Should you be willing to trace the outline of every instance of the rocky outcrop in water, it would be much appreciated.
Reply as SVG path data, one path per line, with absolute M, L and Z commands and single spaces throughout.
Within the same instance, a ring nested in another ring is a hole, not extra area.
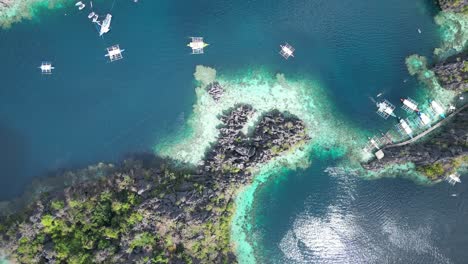
M 443 87 L 447 89 L 452 90 L 459 92 L 464 92 L 468 91 L 468 52 L 464 52 L 466 53 L 456 55 L 449 58 L 443 62 L 435 65 L 432 69 L 436 75 L 439 82 Z
M 221 98 L 224 92 L 224 90 L 218 82 L 213 82 L 207 86 L 207 90 L 208 92 L 216 102 Z
M 417 170 L 432 180 L 436 180 L 454 171 L 464 164 L 468 164 L 468 108 L 466 108 L 456 115 L 444 126 L 432 132 L 429 140 L 392 148 L 384 148 L 383 151 L 385 154 L 384 158 L 380 160 L 374 160 L 362 165 L 365 169 L 378 172 L 391 165 L 405 164 L 410 162 L 416 165 Z
M 468 10 L 468 0 L 438 0 L 439 6 L 440 6 L 442 10 L 446 11 L 455 12 L 467 12 Z
M 220 117 L 222 124 L 218 141 L 208 153 L 204 163 L 196 168 L 182 168 L 174 166 L 171 162 L 151 155 L 136 155 L 117 165 L 102 165 L 78 171 L 67 171 L 64 175 L 102 175 L 99 180 L 76 183 L 62 191 L 50 191 L 44 194 L 22 212 L 4 216 L 0 220 L 0 251 L 5 251 L 13 259 L 21 263 L 231 263 L 236 262 L 230 243 L 230 222 L 233 212 L 233 203 L 237 190 L 252 180 L 251 169 L 301 145 L 309 139 L 303 123 L 295 117 L 275 111 L 267 113 L 260 118 L 251 135 L 244 135 L 241 131 L 256 110 L 247 105 L 239 105 Z
M 242 177 L 238 180 L 244 181 L 249 178 L 245 177 L 246 168 L 251 168 L 268 161 L 294 146 L 301 145 L 309 139 L 303 122 L 294 117 L 289 117 L 277 111 L 275 111 L 265 114 L 261 119 L 251 136 L 244 135 L 241 131 L 255 111 L 249 106 L 241 105 L 236 108 L 229 114 L 222 116 L 221 119 L 224 125 L 220 129 L 220 135 L 217 143 L 208 154 L 203 165 L 204 171 L 222 174 L 231 174 Z
M 12 6 L 14 2 L 14 0 L 0 0 L 0 6 L 2 7 L 6 7 L 4 8 Z

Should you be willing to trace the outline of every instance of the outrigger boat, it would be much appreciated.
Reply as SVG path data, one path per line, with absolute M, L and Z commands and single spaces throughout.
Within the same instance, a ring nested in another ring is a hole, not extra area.
M 418 112 L 419 112 L 418 105 L 415 101 L 410 98 L 407 98 L 405 99 L 402 98 L 400 99 L 403 104 L 402 108 L 408 112 L 413 112 L 411 111 Z
M 446 177 L 446 179 L 450 184 L 455 185 L 457 183 L 461 183 L 461 181 L 459 177 L 460 177 L 459 174 L 455 173 L 453 174 L 451 174 Z
M 42 61 L 41 66 L 37 67 L 40 69 L 41 69 L 42 74 L 51 74 L 53 69 L 55 69 L 50 62 L 43 62 Z
M 427 126 L 429 125 L 430 127 L 431 120 L 428 115 L 422 112 L 418 112 L 418 116 L 420 121 L 423 126 Z
M 280 45 L 281 50 L 279 52 L 282 57 L 283 55 L 283 58 L 288 59 L 290 57 L 294 57 L 294 52 L 295 50 L 290 44 L 286 43 L 284 45 Z
M 109 32 L 110 28 L 110 27 L 112 16 L 111 14 L 107 14 L 106 17 L 102 23 L 97 23 L 101 26 L 99 34 L 101 36 L 106 33 Z
M 386 100 L 376 103 L 377 109 L 378 107 L 377 114 L 378 114 L 385 119 L 386 119 L 390 116 L 396 117 L 396 115 L 392 112 L 394 112 L 395 106 Z
M 398 124 L 396 126 L 399 132 L 403 135 L 405 134 L 412 138 L 413 138 L 413 131 L 406 120 L 402 119 L 400 119 Z
M 439 117 L 445 118 L 445 110 L 443 108 L 437 101 L 433 100 L 430 103 L 430 107 L 435 114 L 441 116 Z
M 204 52 L 204 48 L 208 46 L 210 44 L 205 43 L 203 39 L 203 37 L 191 37 L 191 42 L 186 45 L 192 49 L 192 54 L 203 54 Z
M 107 54 L 104 56 L 109 57 L 109 58 L 111 62 L 118 60 L 123 59 L 122 52 L 126 50 L 120 48 L 118 44 L 116 45 L 114 45 L 108 48 L 107 49 Z

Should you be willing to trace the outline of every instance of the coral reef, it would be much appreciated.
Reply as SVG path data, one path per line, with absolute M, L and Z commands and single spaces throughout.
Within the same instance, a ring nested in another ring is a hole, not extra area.
M 156 153 L 183 163 L 199 166 L 206 166 L 205 170 L 212 170 L 214 165 L 223 174 L 235 173 L 243 168 L 255 175 L 254 179 L 240 175 L 239 181 L 248 183 L 241 191 L 235 200 L 236 210 L 231 236 L 237 256 L 242 263 L 252 263 L 253 259 L 251 244 L 247 240 L 247 216 L 251 207 L 255 191 L 262 182 L 275 175 L 277 171 L 285 167 L 292 169 L 306 167 L 310 164 L 312 154 L 316 158 L 341 157 L 345 156 L 358 160 L 363 159 L 361 147 L 366 141 L 362 131 L 355 128 L 337 113 L 327 95 L 327 91 L 317 83 L 306 78 L 300 79 L 287 79 L 281 74 L 275 74 L 259 69 L 247 71 L 242 75 L 226 76 L 218 76 L 215 70 L 208 67 L 197 66 L 194 78 L 200 82 L 196 90 L 196 101 L 193 112 L 189 118 L 186 127 L 181 133 L 168 137 L 155 147 Z M 234 108 L 238 114 L 233 118 L 243 122 L 239 127 L 225 126 L 223 122 L 231 123 L 225 114 Z M 262 161 L 268 160 L 269 156 L 278 153 L 283 153 L 266 164 Z M 283 120 L 286 122 L 282 128 L 270 126 Z M 289 151 L 291 143 L 296 143 L 302 147 Z M 290 120 L 291 115 L 297 117 L 301 122 Z M 264 164 L 260 166 L 250 166 L 250 162 Z M 288 144 L 280 143 L 286 139 L 291 142 Z M 262 124 L 263 130 L 259 129 L 257 124 Z M 237 133 L 235 129 L 240 129 Z
M 19 22 L 24 19 L 32 19 L 40 9 L 51 9 L 62 8 L 66 1 L 64 0 L 52 0 L 48 1 L 42 0 L 0 0 L 0 27 L 4 28 L 8 28 L 14 23 Z
M 309 137 L 314 139 L 310 144 L 306 146 L 300 158 L 288 165 L 295 166 L 308 163 L 310 152 L 315 155 L 350 156 L 357 159 L 361 159 L 361 147 L 365 142 L 362 132 L 354 127 L 338 114 L 328 97 L 325 90 L 311 80 L 295 80 L 287 79 L 281 74 L 273 74 L 259 70 L 252 71 L 240 77 L 228 78 L 221 76 L 216 76 L 216 71 L 208 67 L 196 66 L 195 78 L 199 81 L 200 86 L 196 88 L 196 101 L 193 112 L 188 120 L 186 129 L 179 135 L 171 135 L 154 148 L 157 154 L 186 163 L 197 165 L 202 160 L 210 146 L 216 144 L 219 134 L 218 126 L 222 123 L 217 117 L 227 110 L 240 104 L 251 105 L 256 111 L 242 129 L 245 134 L 249 131 L 253 131 L 252 124 L 256 123 L 265 113 L 275 110 L 296 116 L 304 122 Z M 212 84 L 206 84 L 210 80 Z
M 417 77 L 419 81 L 423 83 L 428 89 L 425 91 L 426 95 L 432 98 L 435 98 L 444 105 L 450 104 L 456 96 L 456 92 L 452 90 L 446 89 L 442 87 L 434 71 L 429 68 L 427 60 L 425 57 L 414 54 L 406 58 L 406 63 L 408 70 L 410 74 Z
M 440 27 L 442 42 L 441 47 L 435 49 L 434 54 L 440 59 L 446 59 L 446 58 L 461 52 L 467 47 L 468 39 L 468 14 L 457 13 L 449 12 L 441 12 L 435 17 L 435 21 Z
M 209 263 L 236 262 L 231 245 L 229 227 L 233 213 L 234 201 L 238 189 L 253 181 L 251 169 L 266 163 L 283 154 L 299 148 L 309 140 L 303 122 L 293 116 L 275 111 L 266 113 L 259 119 L 251 136 L 242 133 L 242 128 L 256 110 L 248 105 L 238 105 L 220 117 L 220 136 L 202 164 L 196 168 L 178 168 L 172 162 L 150 155 L 137 155 L 117 165 L 100 164 L 98 171 L 92 167 L 76 172 L 80 176 L 93 174 L 85 177 L 98 179 L 74 184 L 63 191 L 49 190 L 23 211 L 3 216 L 0 222 L 0 247 L 10 259 L 23 263 L 40 262 L 85 263 Z M 70 175 L 76 173 L 70 171 L 63 174 Z

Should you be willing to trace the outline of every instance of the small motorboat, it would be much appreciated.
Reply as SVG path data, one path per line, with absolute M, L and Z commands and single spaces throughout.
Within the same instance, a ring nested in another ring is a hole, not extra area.
M 84 9 L 86 5 L 82 2 L 80 1 L 75 4 L 75 6 L 77 6 L 79 10 L 80 10 Z
M 88 16 L 89 19 L 91 19 L 95 16 L 95 12 L 91 12 Z

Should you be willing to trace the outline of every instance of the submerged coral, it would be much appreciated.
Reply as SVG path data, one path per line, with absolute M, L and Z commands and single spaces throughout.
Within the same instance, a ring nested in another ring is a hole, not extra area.
M 156 153 L 190 164 L 200 164 L 210 170 L 214 165 L 220 166 L 223 173 L 235 172 L 243 169 L 237 162 L 241 160 L 250 160 L 262 166 L 249 166 L 251 172 L 256 174 L 252 182 L 244 187 L 236 199 L 236 211 L 231 229 L 232 240 L 240 263 L 250 263 L 254 261 L 252 245 L 247 241 L 249 221 L 248 216 L 253 201 L 255 192 L 259 185 L 284 167 L 292 168 L 308 166 L 311 154 L 317 157 L 349 157 L 353 160 L 363 161 L 364 157 L 362 149 L 365 139 L 363 132 L 346 123 L 334 109 L 324 90 L 317 84 L 309 80 L 287 80 L 283 75 L 277 74 L 275 79 L 267 72 L 255 71 L 238 78 L 217 77 L 214 70 L 207 67 L 197 67 L 195 75 L 201 86 L 196 89 L 197 98 L 193 113 L 189 119 L 187 129 L 181 134 L 166 140 L 165 144 L 156 146 Z M 235 129 L 240 129 L 244 135 L 249 135 L 253 141 L 246 141 L 230 130 L 225 128 L 218 129 L 225 119 L 225 111 L 239 105 L 251 105 L 255 112 L 245 108 L 235 120 L 244 122 Z M 269 124 L 281 121 L 291 115 L 300 119 L 301 123 L 288 121 L 282 129 L 286 134 L 278 134 L 277 129 L 268 128 Z M 283 139 L 287 139 L 302 146 L 291 151 L 284 151 L 290 148 L 289 144 L 276 144 Z M 267 156 L 258 155 L 258 151 L 271 154 L 282 153 L 270 162 L 262 162 L 270 159 Z M 282 135 L 277 138 L 264 137 L 270 134 Z M 207 149 L 221 149 L 215 155 Z M 277 111 L 287 113 L 284 117 L 276 115 Z M 255 129 L 256 124 L 262 125 L 264 130 Z M 235 142 L 235 147 L 230 149 L 231 143 Z M 213 92 L 213 87 L 222 92 Z M 206 84 L 215 81 L 216 85 Z M 208 151 L 207 160 L 203 159 Z M 270 150 L 264 152 L 265 147 Z M 248 158 L 253 154 L 255 158 Z
M 435 98 L 439 101 L 444 105 L 448 105 L 452 102 L 456 95 L 455 91 L 448 90 L 441 86 L 437 77 L 435 73 L 429 68 L 427 60 L 425 57 L 414 54 L 406 58 L 406 63 L 409 73 L 416 76 L 420 82 L 422 82 L 428 89 L 424 91 L 426 97 Z
M 435 55 L 441 59 L 444 59 L 448 57 L 461 52 L 467 47 L 468 41 L 468 14 L 457 13 L 447 12 L 440 12 L 435 18 L 435 22 L 440 26 L 442 41 L 442 46 L 434 50 Z
M 182 134 L 167 139 L 162 143 L 155 147 L 156 152 L 163 156 L 170 157 L 183 162 L 198 164 L 203 158 L 210 145 L 216 142 L 219 135 L 218 127 L 221 122 L 217 117 L 222 115 L 224 111 L 240 104 L 248 104 L 257 110 L 243 128 L 244 132 L 252 131 L 252 126 L 264 113 L 275 110 L 288 113 L 296 116 L 304 122 L 309 137 L 314 139 L 307 147 L 301 160 L 295 161 L 291 166 L 297 165 L 302 161 L 307 160 L 307 156 L 313 148 L 315 155 L 324 155 L 341 156 L 345 154 L 361 159 L 361 146 L 363 142 L 362 132 L 352 126 L 339 116 L 334 109 L 324 90 L 317 84 L 308 80 L 301 81 L 297 80 L 287 80 L 282 74 L 277 74 L 275 78 L 270 78 L 271 74 L 267 72 L 259 72 L 247 74 L 240 78 L 232 79 L 215 76 L 215 71 L 207 67 L 197 67 L 195 76 L 201 83 L 200 87 L 196 88 L 196 102 L 193 112 L 188 121 L 187 128 Z M 206 89 L 207 82 L 214 80 L 222 89 L 222 95 L 215 97 Z
M 32 19 L 36 14 L 39 10 L 46 9 L 51 9 L 62 8 L 65 4 L 66 0 L 52 0 L 48 1 L 44 0 L 0 0 L 0 27 L 6 28 L 10 27 L 13 23 L 17 23 L 24 19 Z

